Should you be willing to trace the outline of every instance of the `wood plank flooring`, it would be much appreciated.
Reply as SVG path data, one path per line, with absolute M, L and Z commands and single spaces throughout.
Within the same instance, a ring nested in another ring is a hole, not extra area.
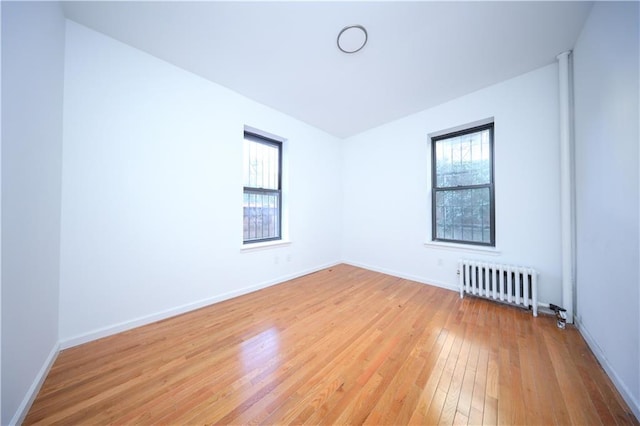
M 462 424 L 638 424 L 575 328 L 557 329 L 553 317 L 533 318 L 530 312 L 470 297 L 460 299 L 457 293 L 345 265 L 339 265 L 279 285 L 61 352 L 25 420 L 25 424 L 207 424 Z

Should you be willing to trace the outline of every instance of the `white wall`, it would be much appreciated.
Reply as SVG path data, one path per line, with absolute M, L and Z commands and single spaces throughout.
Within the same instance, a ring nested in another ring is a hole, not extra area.
M 640 334 L 639 217 L 640 188 L 639 183 L 639 50 L 639 6 L 637 2 L 621 3 L 604 2 L 595 4 L 575 47 L 574 59 L 577 229 L 577 316 L 581 331 L 607 371 L 640 419 Z
M 64 347 L 281 280 L 339 262 L 340 258 L 341 176 L 340 164 L 341 145 L 338 139 L 126 45 L 69 21 L 67 27 L 65 88 L 61 258 L 60 335 Z M 282 247 L 241 253 L 242 239 L 242 145 L 244 124 L 288 139 L 285 146 L 289 189 L 286 196 L 289 204 L 291 245 Z
M 61 172 L 64 36 L 65 21 L 58 3 L 44 2 L 2 2 L 2 282 L 2 424 L 18 422 L 33 393 L 57 351 L 58 344 L 59 244 Z
M 347 262 L 446 287 L 457 286 L 457 259 L 469 258 L 532 266 L 539 270 L 539 301 L 561 303 L 560 215 L 559 208 L 559 148 L 557 66 L 553 64 L 345 140 L 343 258 Z M 496 235 L 498 255 L 427 246 L 422 243 L 431 240 L 431 215 L 429 134 L 491 117 L 495 118 L 495 167 Z

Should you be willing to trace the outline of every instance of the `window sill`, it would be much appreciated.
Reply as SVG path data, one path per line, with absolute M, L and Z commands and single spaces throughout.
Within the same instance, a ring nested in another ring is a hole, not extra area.
M 283 246 L 287 246 L 291 244 L 291 241 L 285 240 L 276 240 L 272 241 L 268 241 L 266 242 L 245 244 L 240 248 L 240 252 L 246 252 L 263 250 Z
M 424 243 L 425 247 L 435 248 L 440 249 L 454 251 L 460 251 L 472 253 L 478 253 L 486 255 L 499 256 L 502 252 L 495 247 L 490 247 L 478 246 L 459 244 L 440 242 L 429 241 Z

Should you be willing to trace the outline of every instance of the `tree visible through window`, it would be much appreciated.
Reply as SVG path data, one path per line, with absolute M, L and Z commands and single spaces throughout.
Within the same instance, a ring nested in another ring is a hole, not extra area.
M 281 239 L 281 179 L 282 143 L 245 131 L 243 148 L 244 164 L 243 233 L 243 240 L 244 244 Z
M 495 246 L 495 213 L 493 167 L 493 142 L 494 124 L 484 125 L 432 138 L 432 240 L 482 245 Z

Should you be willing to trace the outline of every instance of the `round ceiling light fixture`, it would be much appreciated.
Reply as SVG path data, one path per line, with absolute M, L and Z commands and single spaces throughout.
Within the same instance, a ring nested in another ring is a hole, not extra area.
M 337 45 L 340 50 L 345 53 L 350 54 L 358 52 L 366 45 L 368 38 L 368 34 L 365 28 L 361 25 L 351 25 L 343 28 L 339 33 L 337 39 Z

